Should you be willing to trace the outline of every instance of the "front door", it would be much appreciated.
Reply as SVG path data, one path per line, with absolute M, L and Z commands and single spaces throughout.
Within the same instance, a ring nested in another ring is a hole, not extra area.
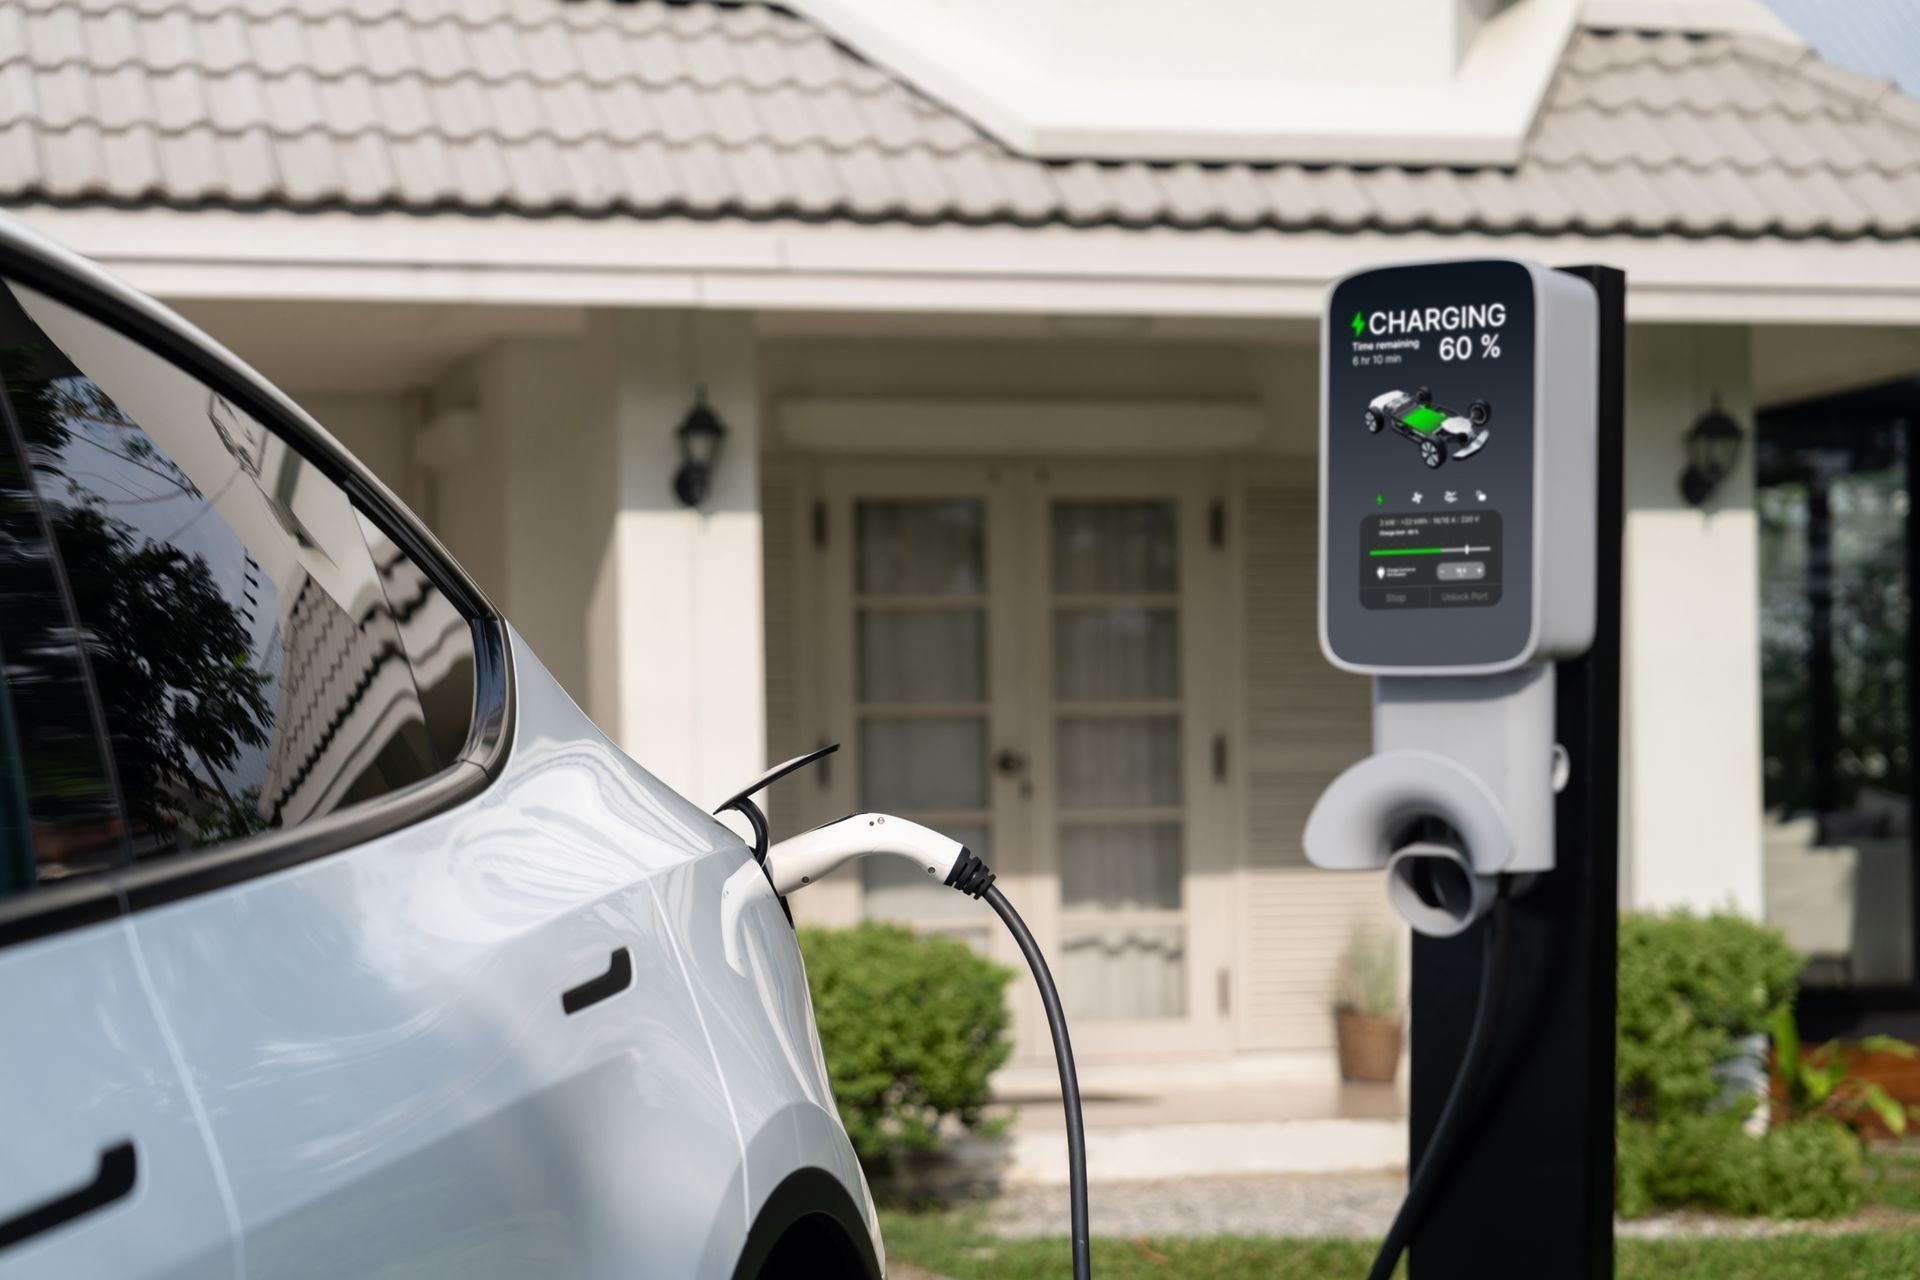
M 828 475 L 823 486 L 828 524 L 847 533 L 831 543 L 823 691 L 852 757 L 844 776 L 847 806 L 896 812 L 948 832 L 986 858 L 1039 937 L 1058 975 L 1079 1048 L 1090 1057 L 1205 1055 L 1225 1047 L 1229 904 L 1215 901 L 1229 868 L 1223 806 L 1218 716 L 1216 625 L 1223 570 L 1212 551 L 1206 475 L 1173 467 L 951 464 L 929 467 L 847 466 Z M 865 914 L 965 936 L 1011 962 L 1018 959 L 987 912 L 959 896 L 876 859 L 861 868 Z M 1045 1032 L 1022 982 L 1015 997 L 1021 1053 L 1045 1053 Z

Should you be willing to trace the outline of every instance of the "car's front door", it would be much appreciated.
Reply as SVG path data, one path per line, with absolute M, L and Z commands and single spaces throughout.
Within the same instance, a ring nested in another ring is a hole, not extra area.
M 5 1025 L 0 1052 L 0 1275 L 12 1280 L 110 1276 L 138 1280 L 236 1275 L 232 1232 L 219 1178 L 191 1097 L 149 1001 L 139 958 L 125 922 L 117 918 L 0 948 L 0 1008 Z

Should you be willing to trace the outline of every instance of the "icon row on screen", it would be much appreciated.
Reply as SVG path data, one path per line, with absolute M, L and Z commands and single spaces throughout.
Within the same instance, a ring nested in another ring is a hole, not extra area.
M 1462 503 L 1484 504 L 1489 501 L 1489 494 L 1483 489 L 1476 488 L 1470 491 L 1442 490 L 1432 499 L 1452 506 Z M 1429 500 L 1429 496 L 1425 491 L 1417 490 L 1411 493 L 1409 501 L 1414 505 L 1423 505 Z M 1386 495 L 1382 492 L 1377 492 L 1374 500 L 1376 507 L 1384 506 L 1387 500 Z

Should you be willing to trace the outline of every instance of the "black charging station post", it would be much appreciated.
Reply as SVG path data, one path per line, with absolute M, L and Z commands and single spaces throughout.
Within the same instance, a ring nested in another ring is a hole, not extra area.
M 1591 650 L 1557 666 L 1556 739 L 1568 750 L 1570 773 L 1555 805 L 1555 866 L 1512 901 L 1507 989 L 1485 1082 L 1453 1175 L 1441 1187 L 1410 1248 L 1410 1274 L 1418 1280 L 1603 1280 L 1613 1273 L 1614 1099 L 1624 422 L 1625 275 L 1617 269 L 1593 266 L 1566 269 L 1596 288 L 1599 320 L 1597 618 Z M 1485 919 L 1469 938 L 1439 939 L 1414 935 L 1410 1167 L 1418 1165 L 1461 1065 L 1478 990 Z

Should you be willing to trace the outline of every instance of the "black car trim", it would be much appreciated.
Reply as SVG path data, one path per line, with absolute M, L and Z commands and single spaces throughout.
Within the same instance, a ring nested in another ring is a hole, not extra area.
M 113 873 L 105 872 L 49 882 L 0 900 L 0 948 L 117 919 L 123 912 L 123 903 Z
M 511 751 L 516 698 L 507 625 L 485 595 L 421 521 L 380 481 L 280 390 L 180 317 L 85 260 L 23 239 L 0 222 L 0 277 L 34 290 L 120 332 L 191 375 L 275 432 L 348 495 L 349 500 L 406 553 L 470 624 L 475 652 L 473 720 L 461 756 L 448 767 L 422 781 L 315 821 L 63 883 L 40 886 L 0 901 L 0 947 L 110 920 L 124 913 L 168 903 L 332 854 L 418 823 L 474 798 L 501 775 Z
M 787 1232 L 811 1217 L 823 1218 L 837 1227 L 861 1266 L 864 1280 L 881 1280 L 882 1272 L 865 1224 L 853 1200 L 842 1183 L 832 1175 L 818 1168 L 803 1168 L 788 1175 L 768 1197 L 755 1220 L 733 1274 L 734 1280 L 779 1280 L 765 1275 L 764 1269 Z
M 474 716 L 460 761 L 477 767 L 491 779 L 497 779 L 505 768 L 514 734 L 517 701 L 513 661 L 505 622 L 498 619 L 481 619 L 471 623 L 474 643 Z

